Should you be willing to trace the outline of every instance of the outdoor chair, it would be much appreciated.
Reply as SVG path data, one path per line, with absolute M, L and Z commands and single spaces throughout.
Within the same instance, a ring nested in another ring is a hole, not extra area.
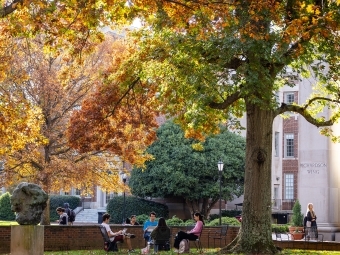
M 214 249 L 215 247 L 215 241 L 218 240 L 220 241 L 220 248 L 222 245 L 222 240 L 224 240 L 224 247 L 226 244 L 227 235 L 228 225 L 222 225 L 221 228 L 213 233 L 211 233 L 211 235 L 209 230 L 208 239 L 208 248 L 210 248 L 210 243 L 209 245 L 210 239 L 213 239 L 214 245 Z
M 201 232 L 196 240 L 188 240 L 190 241 L 189 243 L 190 245 L 190 242 L 195 242 L 196 249 L 201 253 L 203 253 L 202 245 L 201 241 L 201 237 L 204 227 L 203 227 Z
M 99 227 L 104 241 L 104 250 L 109 252 L 110 251 L 115 252 L 113 251 L 118 251 L 118 247 L 117 244 L 121 242 L 119 241 L 111 241 L 106 230 L 104 226 L 100 225 Z

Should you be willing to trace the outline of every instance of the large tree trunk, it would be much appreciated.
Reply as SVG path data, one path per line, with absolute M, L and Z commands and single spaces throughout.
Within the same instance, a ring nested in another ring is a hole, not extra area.
M 274 118 L 274 114 L 271 110 L 261 109 L 259 106 L 247 103 L 246 113 L 247 112 L 246 162 L 245 177 L 245 187 L 243 207 L 242 223 L 240 231 L 235 241 L 223 251 L 228 251 L 243 252 L 247 254 L 275 254 L 277 251 L 272 240 L 271 223 L 271 166 L 272 144 L 272 123 Z
M 43 212 L 41 216 L 41 220 L 40 225 L 50 225 L 50 198 L 48 198 L 47 203 L 47 205 Z

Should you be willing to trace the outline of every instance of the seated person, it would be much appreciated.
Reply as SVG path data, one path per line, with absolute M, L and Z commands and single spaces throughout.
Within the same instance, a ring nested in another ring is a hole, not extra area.
M 169 241 L 171 233 L 170 234 L 170 229 L 166 224 L 165 218 L 161 217 L 158 222 L 158 224 L 156 228 L 151 232 L 150 236 L 154 242 L 154 252 L 157 253 L 158 253 L 158 246 L 160 245 L 164 245 Z
M 153 229 L 149 227 L 156 227 L 158 223 L 156 220 L 156 214 L 155 212 L 151 212 L 149 215 L 150 219 L 145 222 L 143 227 L 144 235 L 144 240 L 145 238 L 146 242 L 150 242 L 151 240 L 150 235 Z
M 178 232 L 175 238 L 174 244 L 175 250 L 176 248 L 175 252 L 177 252 L 179 248 L 179 243 L 180 245 L 181 240 L 186 239 L 194 241 L 195 240 L 199 237 L 203 229 L 204 224 L 203 217 L 200 213 L 196 212 L 194 215 L 194 219 L 196 222 L 195 227 L 191 230 L 187 232 L 181 231 Z
M 130 253 L 135 251 L 132 249 L 130 237 L 129 235 L 124 235 L 123 230 L 121 230 L 115 233 L 111 231 L 110 226 L 108 225 L 110 217 L 110 214 L 106 213 L 104 213 L 102 219 L 103 217 L 103 223 L 100 225 L 104 226 L 107 232 L 111 242 L 118 242 L 116 241 L 124 242 L 125 239 Z
M 130 225 L 135 225 L 136 226 L 140 224 L 136 221 L 136 215 L 131 215 L 130 220 Z

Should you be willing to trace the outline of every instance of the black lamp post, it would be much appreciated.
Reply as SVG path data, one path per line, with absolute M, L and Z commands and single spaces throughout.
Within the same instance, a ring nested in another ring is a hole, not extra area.
M 223 163 L 221 160 L 218 162 L 218 165 L 219 176 L 220 192 L 219 207 L 219 225 L 223 225 L 221 223 L 221 195 L 222 197 L 221 192 L 222 194 L 221 187 L 221 177 L 223 169 L 224 164 Z
M 124 224 L 126 220 L 125 215 L 126 215 L 125 212 L 125 202 L 126 204 L 125 197 L 125 186 L 127 178 L 126 174 L 124 173 L 122 176 L 122 178 L 124 185 L 123 202 L 124 200 L 123 211 L 123 224 Z

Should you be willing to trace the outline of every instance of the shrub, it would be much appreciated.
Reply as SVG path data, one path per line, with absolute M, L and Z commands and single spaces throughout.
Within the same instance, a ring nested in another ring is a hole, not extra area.
M 235 218 L 233 217 L 222 217 L 221 220 L 222 225 L 239 226 L 242 224 Z M 219 218 L 217 219 L 215 219 L 206 224 L 208 226 L 219 226 Z
M 77 208 L 80 204 L 80 198 L 76 196 L 62 195 L 51 195 L 49 196 L 50 200 L 50 221 L 54 221 L 58 219 L 59 219 L 59 215 L 56 212 L 56 208 L 59 207 L 64 207 L 64 203 L 69 203 L 69 207 L 72 209 L 73 209 Z
M 174 215 L 173 217 L 167 220 L 166 221 L 167 225 L 170 226 L 180 226 L 184 225 L 184 224 L 183 220 L 179 218 Z
M 289 228 L 288 225 L 282 225 L 276 224 L 272 224 L 272 232 L 277 233 L 285 233 L 289 232 Z
M 229 217 L 231 218 L 242 214 L 242 210 L 222 210 L 221 214 L 223 218 L 224 217 Z M 212 214 L 209 216 L 209 220 L 211 221 L 215 219 L 219 219 L 219 214 Z
M 137 215 L 136 217 L 136 221 L 141 225 L 143 225 L 145 221 L 147 221 L 149 219 L 149 215 L 143 214 L 141 215 Z
M 296 200 L 296 201 L 293 207 L 293 213 L 292 218 L 291 225 L 297 227 L 302 227 L 303 225 L 303 217 L 304 217 L 302 213 L 301 212 L 301 205 L 299 201 L 300 200 Z
M 125 204 L 125 218 L 133 214 L 137 215 L 141 215 L 143 214 L 147 215 L 147 220 L 149 217 L 149 213 L 153 210 L 156 214 L 157 218 L 161 217 L 168 218 L 169 212 L 168 208 L 166 205 L 152 201 L 139 198 L 130 196 L 126 197 Z M 124 204 L 124 200 L 123 196 L 118 196 L 111 199 L 107 205 L 107 212 L 111 215 L 110 222 L 118 224 L 123 222 L 123 218 Z M 139 220 L 138 223 L 142 223 Z
M 7 192 L 0 196 L 0 220 L 8 221 L 12 221 L 15 220 L 15 213 L 11 211 L 11 207 L 10 198 L 11 195 Z

